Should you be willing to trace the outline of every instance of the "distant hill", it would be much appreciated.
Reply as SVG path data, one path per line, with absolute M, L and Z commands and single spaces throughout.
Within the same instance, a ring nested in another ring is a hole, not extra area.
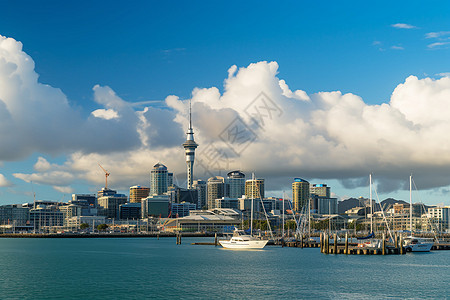
M 369 199 L 367 198 L 351 198 L 341 201 L 338 202 L 338 213 L 343 215 L 346 211 L 355 207 L 362 207 L 365 205 L 369 205 Z M 402 200 L 397 200 L 392 198 L 388 198 L 382 201 L 381 202 L 381 207 L 379 203 L 374 203 L 374 211 L 380 211 L 382 206 L 385 210 L 386 209 L 396 203 L 406 204 L 408 205 L 409 203 Z

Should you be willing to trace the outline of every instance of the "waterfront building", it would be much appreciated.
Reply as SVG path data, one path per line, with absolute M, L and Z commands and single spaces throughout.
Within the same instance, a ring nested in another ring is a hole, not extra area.
M 225 183 L 224 178 L 219 176 L 215 176 L 208 179 L 207 186 L 207 203 L 208 209 L 214 209 L 215 207 L 215 200 L 224 197 L 225 193 Z
M 72 194 L 72 198 L 71 203 L 76 204 L 78 204 L 78 202 L 82 202 L 86 201 L 90 206 L 96 206 L 96 195 L 94 194 Z
M 242 197 L 245 193 L 245 174 L 238 170 L 234 171 L 232 171 L 227 174 L 226 185 L 226 191 L 225 195 L 228 197 L 232 198 L 236 198 Z
M 150 188 L 142 186 L 141 186 L 138 185 L 130 187 L 129 203 L 138 203 L 140 204 L 142 199 L 148 197 L 150 192 Z
M 313 195 L 313 194 L 321 197 L 330 198 L 330 193 L 331 195 L 330 188 L 325 184 L 312 184 L 310 187 L 310 194 Z
M 245 194 L 246 198 L 252 198 L 256 199 L 258 198 L 263 199 L 265 196 L 265 194 L 264 179 L 250 179 L 245 182 Z
M 223 214 L 218 213 L 216 209 L 214 210 L 198 210 L 190 211 L 190 215 L 182 218 L 168 219 L 164 226 L 164 231 L 186 231 L 209 232 L 233 232 L 234 228 L 240 225 L 241 221 L 239 218 L 239 213 L 232 210 L 228 210 L 233 212 L 233 216 L 229 216 L 230 212 Z
M 141 217 L 141 202 L 137 203 L 136 202 L 132 203 L 128 203 L 122 204 L 119 207 L 119 211 L 120 219 L 124 220 L 133 219 L 140 219 Z
M 30 217 L 30 225 L 34 227 L 36 230 L 40 231 L 45 228 L 54 227 L 59 227 L 64 225 L 64 214 L 60 211 L 56 205 L 44 205 L 40 204 L 34 208 L 30 209 L 29 213 Z
M 189 102 L 189 127 L 187 133 L 187 138 L 185 142 L 183 144 L 184 150 L 185 148 L 185 153 L 187 168 L 187 189 L 192 189 L 192 188 L 194 173 L 193 174 L 195 155 L 195 150 L 198 146 L 194 140 L 194 134 L 192 126 L 191 109 L 191 102 Z
M 190 211 L 195 210 L 197 209 L 196 205 L 192 203 L 187 202 L 183 202 L 181 203 L 172 203 L 171 206 L 171 217 L 174 218 L 179 218 L 187 216 L 189 216 L 190 212 Z
M 433 225 L 434 229 L 436 229 L 441 232 L 446 232 L 444 231 L 450 232 L 450 206 L 446 206 L 442 207 L 432 207 L 428 208 L 428 212 L 427 217 L 429 222 Z
M 149 217 L 158 217 L 165 218 L 169 216 L 170 204 L 170 195 L 153 195 L 141 200 L 141 218 L 145 219 Z
M 97 200 L 99 208 L 101 208 L 98 213 L 100 215 L 107 216 L 105 217 L 110 218 L 119 219 L 120 215 L 119 208 L 121 204 L 123 204 L 127 203 L 128 198 L 127 196 L 123 194 L 119 194 L 115 193 L 116 194 L 112 194 L 105 196 L 99 197 Z
M 156 163 L 158 164 L 154 165 L 150 175 L 150 195 L 161 195 L 168 191 L 168 171 L 166 166 L 161 163 Z
M 76 231 L 80 229 L 80 225 L 84 223 L 89 225 L 89 231 L 94 231 L 98 225 L 107 223 L 106 217 L 104 216 L 73 216 L 75 217 L 68 218 L 66 221 L 65 228 L 68 230 Z
M 193 189 L 196 189 L 198 192 L 198 200 L 197 205 L 198 209 L 202 209 L 207 206 L 207 185 L 206 181 L 200 179 L 193 181 Z
M 67 223 L 67 219 L 76 216 L 81 216 L 82 207 L 80 205 L 70 204 L 68 205 L 59 206 L 59 210 L 63 213 L 64 223 L 65 226 Z
M 0 225 L 6 225 L 13 224 L 16 226 L 26 226 L 29 221 L 29 208 L 24 207 L 23 208 L 21 204 L 15 204 L 11 205 L 4 205 L 0 206 Z
M 215 200 L 215 208 L 223 208 L 236 209 L 240 209 L 240 202 L 238 198 L 224 197 Z
M 310 195 L 309 182 L 301 178 L 295 178 L 293 183 L 292 184 L 293 203 L 294 207 L 293 206 L 294 211 L 299 212 L 300 212 L 306 207 L 307 209 L 307 205 Z

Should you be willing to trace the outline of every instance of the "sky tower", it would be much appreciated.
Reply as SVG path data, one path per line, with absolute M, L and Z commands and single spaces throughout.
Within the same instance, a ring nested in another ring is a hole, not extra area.
M 194 138 L 194 133 L 192 128 L 191 111 L 191 100 L 189 100 L 189 128 L 187 132 L 187 139 L 183 144 L 183 146 L 185 150 L 187 169 L 187 187 L 188 189 L 192 189 L 193 179 L 193 170 L 195 155 L 195 149 L 199 146 L 195 143 Z

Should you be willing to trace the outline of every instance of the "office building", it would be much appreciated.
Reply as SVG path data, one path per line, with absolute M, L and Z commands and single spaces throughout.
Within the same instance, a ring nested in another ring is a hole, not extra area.
M 170 208 L 170 200 L 169 202 L 170 196 L 168 195 L 153 195 L 141 200 L 141 218 L 155 217 L 166 218 L 169 216 Z
M 137 185 L 130 187 L 129 203 L 138 203 L 140 204 L 142 199 L 148 197 L 150 192 L 150 188 Z
M 156 163 L 151 171 L 150 178 L 150 195 L 161 195 L 168 191 L 168 171 L 166 166 L 160 163 Z
M 81 201 L 86 201 L 89 206 L 96 206 L 96 195 L 94 194 L 72 194 L 72 198 L 71 203 L 76 204 Z
M 30 225 L 34 227 L 35 229 L 39 231 L 45 227 L 64 226 L 64 214 L 60 211 L 56 205 L 37 205 L 36 208 L 32 208 L 29 212 L 30 218 Z
M 325 184 L 313 184 L 311 185 L 310 186 L 310 194 L 313 195 L 313 194 L 319 196 L 327 198 L 330 198 L 330 187 L 329 187 Z
M 24 207 L 23 208 L 21 204 L 16 204 L 12 205 L 4 205 L 0 206 L 0 225 L 4 225 L 13 224 L 13 222 L 15 226 L 26 226 L 29 221 L 29 208 Z
M 141 218 L 141 202 L 137 203 L 135 202 L 133 203 L 129 203 L 121 204 L 119 207 L 119 211 L 120 219 L 124 220 L 139 219 Z
M 232 171 L 227 174 L 226 185 L 226 196 L 230 198 L 238 198 L 245 194 L 245 174 L 241 172 L 238 170 L 234 171 Z
M 193 183 L 193 189 L 196 189 L 198 193 L 198 200 L 197 205 L 198 209 L 202 209 L 206 207 L 207 207 L 207 185 L 206 181 L 202 180 L 198 179 L 200 180 L 195 180 Z
M 120 217 L 120 213 L 119 208 L 121 204 L 123 204 L 127 203 L 128 198 L 127 196 L 123 194 L 119 194 L 115 193 L 116 194 L 110 194 L 106 196 L 99 197 L 97 200 L 99 209 L 98 214 L 106 217 L 109 218 L 119 219 Z
M 183 202 L 181 203 L 172 203 L 171 206 L 171 217 L 174 218 L 180 218 L 185 217 L 190 215 L 190 211 L 196 210 L 196 205 L 192 203 L 187 202 Z
M 219 199 L 216 199 L 215 202 L 215 208 L 223 208 L 236 209 L 240 209 L 240 202 L 238 198 L 235 198 L 223 197 Z
M 265 196 L 264 179 L 250 179 L 245 182 L 245 196 L 250 199 L 252 198 L 256 199 L 259 198 L 263 199 Z
M 224 197 L 225 193 L 225 183 L 224 178 L 219 176 L 215 176 L 208 179 L 207 186 L 207 203 L 208 209 L 214 209 L 215 207 L 215 200 Z
M 306 208 L 307 210 L 307 205 L 309 200 L 310 194 L 310 186 L 309 182 L 303 179 L 299 178 L 295 178 L 293 183 L 292 184 L 292 188 L 294 211 L 298 212 L 302 212 L 302 209 Z

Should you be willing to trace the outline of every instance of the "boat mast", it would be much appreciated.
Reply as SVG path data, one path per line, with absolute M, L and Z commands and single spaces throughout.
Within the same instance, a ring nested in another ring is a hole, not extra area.
M 371 216 L 370 220 L 371 220 L 370 228 L 371 234 L 373 231 L 373 212 L 372 195 L 372 175 L 370 172 L 369 178 L 369 182 L 370 196 L 370 200 L 369 198 L 371 211 Z
M 254 194 L 254 190 L 255 178 L 254 173 L 252 173 L 252 185 L 251 202 L 251 214 L 250 231 L 250 235 L 252 235 L 253 215 L 253 208 L 254 196 L 253 192 Z
M 410 225 L 411 237 L 412 235 L 412 173 L 410 176 Z
M 282 237 L 284 237 L 284 232 L 285 220 L 284 216 L 285 212 L 285 193 L 283 190 L 283 201 L 282 208 L 283 206 L 282 221 Z

